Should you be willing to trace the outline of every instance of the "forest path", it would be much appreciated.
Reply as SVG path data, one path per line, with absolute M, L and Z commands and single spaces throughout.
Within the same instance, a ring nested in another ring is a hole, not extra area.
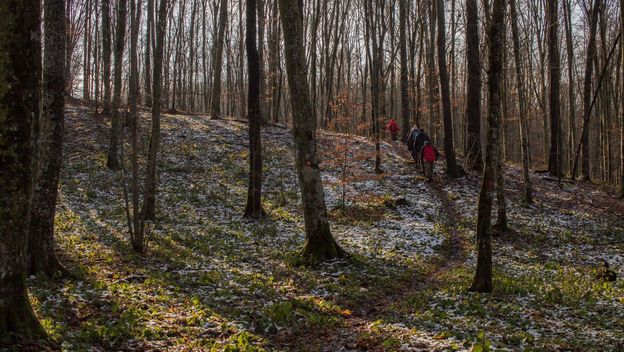
M 426 264 L 413 272 L 409 280 L 397 290 L 386 294 L 382 297 L 372 297 L 354 310 L 353 316 L 345 320 L 346 325 L 323 337 L 332 339 L 335 343 L 328 343 L 326 351 L 334 351 L 336 346 L 343 346 L 341 350 L 348 351 L 386 351 L 395 349 L 425 351 L 440 350 L 445 348 L 432 342 L 430 338 L 416 337 L 410 336 L 418 326 L 407 327 L 403 324 L 405 313 L 405 303 L 420 293 L 428 289 L 436 289 L 445 284 L 448 272 L 464 264 L 470 244 L 465 229 L 462 225 L 467 221 L 460 212 L 452 196 L 444 187 L 446 183 L 454 181 L 445 176 L 445 165 L 441 163 L 436 164 L 436 175 L 433 181 L 428 182 L 415 165 L 403 143 L 393 143 L 386 159 L 387 164 L 390 158 L 401 165 L 395 171 L 399 170 L 405 175 L 413 175 L 416 181 L 426 185 L 427 193 L 422 196 L 435 197 L 441 204 L 441 215 L 439 224 L 443 227 L 442 231 L 446 236 L 439 254 L 427 260 Z M 380 322 L 395 322 L 394 331 L 384 331 L 376 325 Z M 409 345 L 395 345 L 403 340 L 411 340 Z M 357 341 L 352 340 L 354 336 L 359 336 Z

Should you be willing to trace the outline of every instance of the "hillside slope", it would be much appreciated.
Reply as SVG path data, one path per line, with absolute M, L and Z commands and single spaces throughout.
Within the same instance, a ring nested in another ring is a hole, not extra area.
M 494 239 L 495 291 L 492 295 L 466 294 L 474 266 L 473 241 L 479 178 L 475 173 L 461 180 L 445 180 L 439 163 L 434 183 L 426 183 L 409 161 L 401 145 L 383 144 L 383 175 L 373 175 L 372 144 L 364 138 L 322 132 L 323 176 L 334 236 L 352 257 L 309 268 L 292 265 L 304 239 L 290 133 L 285 127 L 265 127 L 263 134 L 265 166 L 264 201 L 269 220 L 256 223 L 242 219 L 247 187 L 247 131 L 244 123 L 184 115 L 164 115 L 159 170 L 158 220 L 151 225 L 149 253 L 145 257 L 133 254 L 127 242 L 120 173 L 105 168 L 109 123 L 76 105 L 67 111 L 65 159 L 57 219 L 59 256 L 78 277 L 58 282 L 30 277 L 33 304 L 55 342 L 51 349 L 103 351 L 196 350 L 389 351 L 467 350 L 476 342 L 511 350 L 618 350 L 624 340 L 624 280 L 605 284 L 593 278 L 592 268 L 606 258 L 622 278 L 624 271 L 623 203 L 589 185 L 565 185 L 563 190 L 534 174 L 537 204 L 525 207 L 519 200 L 520 181 L 518 169 L 508 167 L 509 217 L 513 232 Z M 141 129 L 147 132 L 150 121 L 144 120 Z

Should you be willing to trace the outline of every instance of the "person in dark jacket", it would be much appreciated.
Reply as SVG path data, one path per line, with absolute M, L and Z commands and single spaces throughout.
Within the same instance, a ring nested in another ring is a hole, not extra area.
M 414 158 L 417 164 L 417 166 L 421 166 L 424 167 L 424 165 L 422 161 L 422 157 L 421 150 L 426 142 L 432 143 L 431 142 L 429 136 L 425 133 L 424 129 L 420 129 L 418 134 L 415 138 L 413 142 L 413 150 Z

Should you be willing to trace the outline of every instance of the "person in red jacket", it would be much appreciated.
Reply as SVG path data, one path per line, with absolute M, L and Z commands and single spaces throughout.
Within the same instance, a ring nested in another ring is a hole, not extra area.
M 433 147 L 429 141 L 425 141 L 423 146 L 421 150 L 421 159 L 423 162 L 423 171 L 427 179 L 427 181 L 431 181 L 433 177 L 434 163 L 438 158 L 438 152 L 435 147 Z
M 398 137 L 399 126 L 393 118 L 391 118 L 386 127 L 386 129 L 390 131 L 392 141 L 397 141 Z

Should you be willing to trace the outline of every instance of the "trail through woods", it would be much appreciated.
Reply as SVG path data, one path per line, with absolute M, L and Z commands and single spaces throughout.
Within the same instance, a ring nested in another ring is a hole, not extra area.
M 508 213 L 512 232 L 494 238 L 494 294 L 484 295 L 466 293 L 474 268 L 474 226 L 480 177 L 471 171 L 465 178 L 450 180 L 445 177 L 442 163 L 438 163 L 433 183 L 424 182 L 401 145 L 382 143 L 382 176 L 374 173 L 374 144 L 366 138 L 327 132 L 320 132 L 321 166 L 333 235 L 352 257 L 308 267 L 293 265 L 304 240 L 298 188 L 293 168 L 292 135 L 284 125 L 263 127 L 265 165 L 263 187 L 268 221 L 250 222 L 242 218 L 247 186 L 247 131 L 245 123 L 226 119 L 212 120 L 200 115 L 163 115 L 157 220 L 149 225 L 150 241 L 147 255 L 134 254 L 128 243 L 119 172 L 106 169 L 106 149 L 110 120 L 87 113 L 85 106 L 68 107 L 64 163 L 56 223 L 60 258 L 77 277 L 56 282 L 37 277 L 28 278 L 34 308 L 53 340 L 52 350 L 199 351 L 307 351 L 426 351 L 469 350 L 474 344 L 489 341 L 493 347 L 511 350 L 537 349 L 614 350 L 624 347 L 624 280 L 608 284 L 595 280 L 593 269 L 606 258 L 621 278 L 624 274 L 624 231 L 622 202 L 591 184 L 564 184 L 563 189 L 533 173 L 536 204 L 522 205 L 521 169 L 511 164 L 507 173 Z M 146 154 L 149 113 L 142 112 L 140 154 Z

